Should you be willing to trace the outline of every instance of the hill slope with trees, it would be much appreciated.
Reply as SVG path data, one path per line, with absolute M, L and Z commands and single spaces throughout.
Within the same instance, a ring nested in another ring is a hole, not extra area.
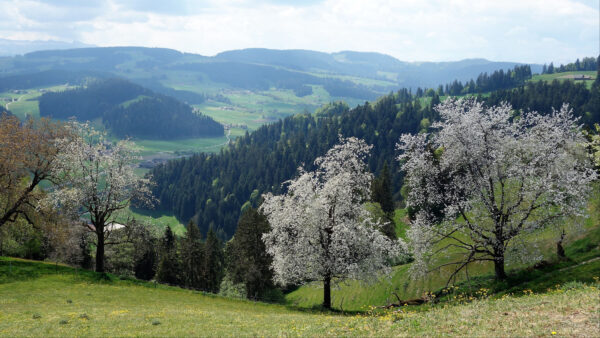
M 136 137 L 150 139 L 168 139 L 202 137 L 213 137 L 223 135 L 223 126 L 207 116 L 194 112 L 191 107 L 171 97 L 155 93 L 150 90 L 125 80 L 118 79 L 92 81 L 85 87 L 59 92 L 49 92 L 42 95 L 39 100 L 39 107 L 41 116 L 63 119 L 74 117 L 81 121 L 92 120 L 100 118 L 106 127 L 119 137 Z
M 260 201 L 260 195 L 265 192 L 282 193 L 281 183 L 293 177 L 299 164 L 305 164 L 307 170 L 313 170 L 312 162 L 334 145 L 340 134 L 344 137 L 359 137 L 374 146 L 368 162 L 369 171 L 376 173 L 381 172 L 385 162 L 396 157 L 396 145 L 402 133 L 417 133 L 428 128 L 433 120 L 439 119 L 433 107 L 441 101 L 435 92 L 427 105 L 404 89 L 382 97 L 372 104 L 366 103 L 350 110 L 343 104 L 331 104 L 315 114 L 301 114 L 289 117 L 238 138 L 218 155 L 198 154 L 189 158 L 173 161 L 157 167 L 152 172 L 156 185 L 153 192 L 161 202 L 160 209 L 172 211 L 182 222 L 192 218 L 205 233 L 211 225 L 219 230 L 222 237 L 230 237 L 234 233 L 237 221 L 242 209 L 250 205 L 257 206 Z M 514 109 L 531 110 L 547 113 L 560 108 L 564 102 L 570 103 L 575 115 L 581 117 L 583 122 L 589 125 L 600 121 L 600 105 L 599 101 L 600 83 L 598 79 L 590 91 L 584 84 L 569 81 L 549 83 L 545 82 L 529 83 L 516 88 L 493 92 L 488 98 L 478 97 L 488 104 L 497 104 L 502 101 L 508 101 Z M 392 191 L 396 200 L 401 200 L 402 175 L 399 170 L 397 161 L 390 161 Z

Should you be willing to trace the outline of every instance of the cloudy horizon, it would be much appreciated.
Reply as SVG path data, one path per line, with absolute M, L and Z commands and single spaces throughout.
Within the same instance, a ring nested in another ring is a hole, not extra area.
M 46 0 L 2 0 L 0 9 L 6 16 L 0 24 L 0 39 L 74 41 L 99 46 L 133 46 L 160 47 L 209 56 L 228 50 L 248 48 L 305 49 L 331 53 L 346 50 L 384 53 L 403 61 L 451 61 L 472 58 L 530 63 L 566 63 L 582 57 L 598 55 L 600 42 L 599 4 L 597 0 L 515 0 L 474 2 L 463 0 L 404 1 L 382 0 L 363 2 L 340 0 L 309 0 L 297 4 L 291 0 L 257 0 L 200 1 L 180 0 L 171 2 L 134 0 L 92 0 L 83 2 L 75 0 L 56 1 Z

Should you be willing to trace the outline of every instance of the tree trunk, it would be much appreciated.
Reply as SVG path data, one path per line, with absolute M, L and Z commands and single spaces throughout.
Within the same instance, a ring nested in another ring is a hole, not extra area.
M 558 240 L 556 244 L 557 250 L 557 256 L 561 259 L 567 258 L 566 257 L 566 255 L 564 249 L 562 245 L 565 235 L 566 235 L 564 229 L 562 229 L 561 238 L 560 236 L 559 242 Z
M 495 257 L 494 262 L 495 272 L 495 276 L 497 280 L 502 280 L 506 279 L 507 276 L 505 272 L 504 259 L 504 257 Z
M 327 309 L 331 309 L 331 278 L 330 276 L 326 276 L 324 280 L 324 293 L 323 308 Z
M 98 239 L 97 237 L 96 258 L 96 272 L 104 272 L 104 249 L 105 251 L 104 235 L 103 226 L 99 227 L 98 226 L 96 232 Z

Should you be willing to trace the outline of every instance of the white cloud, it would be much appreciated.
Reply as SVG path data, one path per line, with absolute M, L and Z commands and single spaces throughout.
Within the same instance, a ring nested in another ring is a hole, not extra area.
M 592 0 L 520 0 L 486 1 L 458 0 L 406 1 L 384 0 L 359 1 L 341 0 L 310 1 L 297 5 L 292 1 L 261 0 L 153 1 L 128 0 L 124 2 L 115 0 L 97 1 L 87 6 L 78 6 L 75 0 L 66 5 L 54 6 L 50 0 L 36 5 L 34 0 L 0 2 L 0 11 L 9 14 L 4 22 L 0 24 L 0 36 L 81 41 L 102 46 L 119 45 L 159 46 L 208 55 L 212 55 L 225 50 L 253 47 L 310 49 L 330 52 L 342 50 L 374 51 L 392 55 L 402 60 L 453 60 L 472 57 L 484 57 L 489 59 L 531 62 L 568 62 L 578 57 L 598 55 L 599 25 L 598 1 Z

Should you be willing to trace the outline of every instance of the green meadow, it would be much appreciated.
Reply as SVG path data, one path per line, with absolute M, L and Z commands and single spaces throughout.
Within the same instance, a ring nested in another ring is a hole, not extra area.
M 543 81 L 548 81 L 550 82 L 554 80 L 563 81 L 568 81 L 566 80 L 574 81 L 573 78 L 575 76 L 581 76 L 583 75 L 587 77 L 591 77 L 591 80 L 574 80 L 577 82 L 583 82 L 586 84 L 587 88 L 591 88 L 591 86 L 597 75 L 597 71 L 573 71 L 571 72 L 565 72 L 549 74 L 538 74 L 534 75 L 530 81 L 534 82 Z

